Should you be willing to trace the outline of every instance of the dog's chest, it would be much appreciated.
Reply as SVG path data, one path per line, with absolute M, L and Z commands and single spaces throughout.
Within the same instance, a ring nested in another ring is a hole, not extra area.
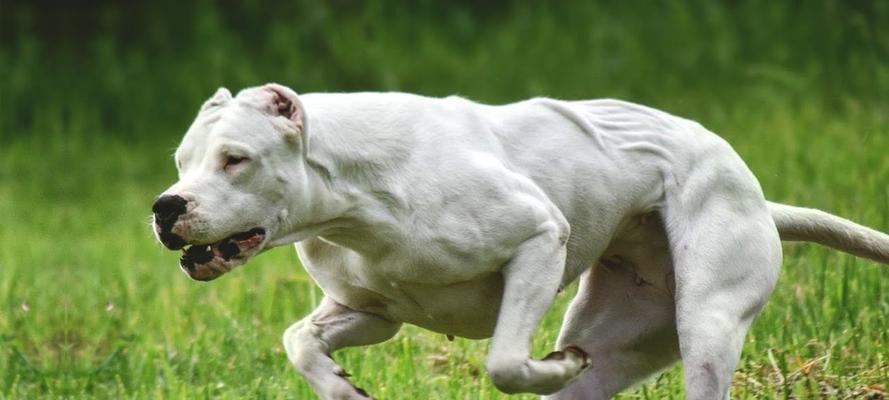
M 405 248 L 399 248 L 377 259 L 371 259 L 349 249 L 316 238 L 297 244 L 298 251 L 306 269 L 328 296 L 350 308 L 379 314 L 391 319 L 409 323 L 446 334 L 475 338 L 488 337 L 493 330 L 502 295 L 502 277 L 498 271 L 506 257 L 467 258 L 438 252 L 413 252 Z

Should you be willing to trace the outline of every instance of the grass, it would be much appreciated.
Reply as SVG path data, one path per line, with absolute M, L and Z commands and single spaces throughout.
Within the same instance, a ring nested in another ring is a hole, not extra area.
M 290 248 L 273 249 L 220 280 L 207 284 L 189 281 L 176 267 L 177 255 L 156 244 L 148 226 L 151 201 L 176 178 L 170 154 L 202 100 L 221 84 L 236 89 L 269 81 L 288 83 L 299 91 L 401 90 L 433 95 L 459 94 L 492 103 L 543 95 L 565 98 L 619 97 L 655 106 L 699 121 L 730 141 L 758 176 L 769 199 L 824 209 L 889 232 L 889 24 L 889 2 L 725 2 L 705 1 L 613 2 L 449 2 L 447 8 L 429 0 L 403 3 L 289 2 L 267 10 L 247 1 L 222 7 L 210 2 L 152 2 L 133 6 L 83 3 L 71 8 L 18 4 L 0 9 L 0 399 L 65 398 L 312 399 L 309 389 L 288 364 L 279 340 L 284 329 L 314 308 L 321 296 Z M 889 268 L 811 245 L 786 245 L 784 270 L 774 296 L 749 333 L 732 391 L 736 398 L 877 398 L 889 381 Z M 358 386 L 383 399 L 502 399 L 482 370 L 488 342 L 447 338 L 407 326 L 385 344 L 336 353 Z M 620 398 L 681 398 L 682 370 L 677 365 Z M 571 289 L 561 296 L 535 336 L 534 355 L 543 356 L 552 349 Z

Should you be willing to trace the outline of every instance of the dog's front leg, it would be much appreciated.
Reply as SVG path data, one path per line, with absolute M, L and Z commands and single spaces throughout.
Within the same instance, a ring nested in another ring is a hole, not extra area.
M 504 292 L 501 307 L 486 363 L 487 370 L 496 387 L 506 393 L 530 392 L 540 394 L 550 394 L 562 388 L 590 365 L 586 353 L 576 347 L 570 346 L 559 352 L 552 353 L 542 360 L 530 359 L 531 339 L 547 309 L 551 306 L 562 282 L 566 254 L 565 241 L 567 235 L 554 224 L 544 226 L 539 234 L 523 243 L 503 270 L 504 282 Z
M 390 321 L 376 315 L 350 309 L 325 297 L 317 309 L 305 318 L 289 327 L 284 334 L 283 341 L 289 360 L 305 379 L 320 398 L 325 400 L 368 399 L 369 397 L 364 391 L 353 386 L 347 378 L 348 374 L 330 357 L 334 351 L 346 347 L 369 345 L 382 342 L 394 336 L 400 328 L 400 323 Z

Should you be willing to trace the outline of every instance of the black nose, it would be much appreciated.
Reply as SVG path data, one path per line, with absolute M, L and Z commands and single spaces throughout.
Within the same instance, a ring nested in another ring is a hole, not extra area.
M 177 195 L 165 195 L 158 198 L 154 204 L 152 210 L 158 223 L 163 231 L 169 231 L 180 215 L 185 214 L 187 201 L 183 198 Z
M 158 198 L 154 204 L 152 210 L 155 216 L 155 221 L 160 229 L 158 233 L 161 241 L 166 247 L 173 250 L 177 250 L 185 246 L 186 242 L 179 236 L 171 232 L 173 226 L 176 222 L 180 215 L 185 214 L 187 201 L 183 198 L 177 195 L 165 195 Z
M 178 250 L 184 247 L 187 243 L 179 236 L 175 234 L 165 231 L 161 231 L 159 235 L 160 240 L 164 246 L 171 250 Z

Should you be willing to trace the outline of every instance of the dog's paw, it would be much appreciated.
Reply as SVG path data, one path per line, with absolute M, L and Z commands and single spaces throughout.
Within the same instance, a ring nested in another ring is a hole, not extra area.
M 364 389 L 357 387 L 353 385 L 349 385 L 352 387 L 348 389 L 334 397 L 337 400 L 374 400 Z
M 341 379 L 336 381 L 333 385 L 330 386 L 325 394 L 321 396 L 323 399 L 340 400 L 374 400 L 365 390 L 354 385 L 348 379 L 351 375 L 340 367 L 333 373 Z
M 349 383 L 348 385 L 344 385 L 330 391 L 325 395 L 320 397 L 324 399 L 339 400 L 373 400 L 373 398 L 364 390 Z

